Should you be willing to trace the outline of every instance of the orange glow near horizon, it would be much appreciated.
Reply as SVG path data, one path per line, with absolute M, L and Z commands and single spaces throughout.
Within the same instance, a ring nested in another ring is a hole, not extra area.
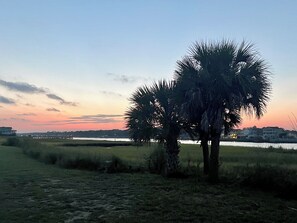
M 1 126 L 9 126 L 16 130 L 20 133 L 31 132 L 61 131 L 68 131 L 91 130 L 99 130 L 103 129 L 107 130 L 116 129 L 125 129 L 125 124 L 122 117 L 120 115 L 115 117 L 111 114 L 102 115 L 102 117 L 99 115 L 83 115 L 81 109 L 73 109 L 73 113 L 70 109 L 70 112 L 65 111 L 57 112 L 43 111 L 46 109 L 34 108 L 19 107 L 12 109 L 2 109 L 1 116 Z
M 260 128 L 270 126 L 274 126 L 282 128 L 289 130 L 293 130 L 294 126 L 292 124 L 290 120 L 290 116 L 292 119 L 292 113 L 281 111 L 278 109 L 276 109 L 272 111 L 274 112 L 268 112 L 265 114 L 259 119 L 252 117 L 243 116 L 242 124 L 238 127 L 240 128 L 244 128 L 251 127 L 255 126 Z
M 0 120 L 1 126 L 11 126 L 20 133 L 23 132 L 35 132 L 58 131 L 100 130 L 121 129 L 125 129 L 125 122 L 122 115 L 129 106 L 129 102 L 125 99 L 119 98 L 108 101 L 108 98 L 90 98 L 87 100 L 81 100 L 78 107 L 68 106 L 55 103 L 48 101 L 44 101 L 44 97 L 38 95 L 31 98 L 31 101 L 27 98 L 25 99 L 35 105 L 29 106 L 24 103 L 17 106 L 13 105 L 0 107 Z M 285 129 L 292 130 L 294 127 L 290 120 L 290 116 L 292 119 L 297 108 L 292 107 L 292 101 L 282 101 L 280 97 L 268 104 L 267 112 L 259 119 L 242 114 L 242 123 L 237 127 L 241 129 L 255 126 L 259 128 L 270 126 L 277 126 Z
M 21 133 L 30 132 L 36 132 L 57 131 L 77 131 L 98 130 L 104 130 L 121 129 L 121 130 L 125 129 L 125 124 L 122 122 L 116 122 L 112 123 L 97 123 L 77 124 L 63 124 L 55 125 L 48 123 L 49 124 L 43 123 L 42 124 L 36 123 L 33 124 L 29 123 L 19 123 L 16 128 L 16 125 L 12 125 L 12 127 L 18 131 L 16 132 L 23 132 Z M 7 126 L 11 126 L 11 125 L 7 125 Z
M 125 129 L 125 121 L 122 119 L 120 119 L 110 123 L 67 123 L 67 119 L 64 117 L 56 118 L 58 117 L 44 116 L 37 117 L 33 117 L 28 121 L 17 121 L 6 123 L 6 125 L 11 126 L 19 132 L 32 132 L 37 131 L 35 132 L 58 131 L 75 131 L 98 130 L 104 130 L 121 129 L 121 130 Z M 292 130 L 293 128 L 288 117 L 286 121 L 280 116 L 267 115 L 258 120 L 259 119 L 244 116 L 241 124 L 237 127 L 241 129 L 255 126 L 259 128 L 270 126 L 277 126 L 285 129 Z

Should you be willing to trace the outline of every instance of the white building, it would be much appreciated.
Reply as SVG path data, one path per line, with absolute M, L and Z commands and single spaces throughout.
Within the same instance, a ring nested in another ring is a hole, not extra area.
M 0 135 L 5 136 L 12 136 L 16 135 L 16 130 L 13 130 L 12 127 L 0 127 Z
M 255 126 L 250 128 L 245 128 L 241 131 L 240 136 L 241 138 L 252 139 L 262 138 L 262 133 L 263 135 L 262 129 L 258 128 Z
M 282 135 L 286 134 L 285 130 L 283 128 L 275 127 L 264 127 L 263 129 L 262 127 L 263 135 L 263 139 L 270 140 L 282 138 Z

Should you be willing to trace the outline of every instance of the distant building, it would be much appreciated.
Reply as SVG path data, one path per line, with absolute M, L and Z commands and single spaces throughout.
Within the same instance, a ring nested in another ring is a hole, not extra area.
M 15 136 L 16 134 L 16 130 L 13 130 L 12 127 L 0 127 L 0 135 L 3 136 Z
M 288 129 L 287 134 L 287 136 L 288 138 L 297 139 L 297 131 L 289 131 Z
M 297 131 L 291 130 L 286 130 L 282 128 L 278 127 L 268 127 L 258 128 L 255 126 L 247 128 L 243 128 L 242 130 L 238 129 L 231 130 L 229 134 L 225 136 L 221 136 L 223 140 L 228 140 L 258 142 L 277 142 L 292 143 L 296 143 L 297 141 Z
M 245 128 L 240 132 L 239 137 L 239 138 L 243 138 L 251 140 L 256 139 L 262 139 L 263 129 L 258 128 L 255 126 L 251 128 Z
M 272 140 L 276 139 L 283 138 L 286 136 L 286 133 L 284 129 L 283 128 L 275 127 L 264 127 L 263 129 L 262 127 L 263 135 L 263 139 L 268 140 Z
M 224 136 L 224 138 L 230 139 L 234 139 L 234 140 L 238 138 L 238 136 L 241 132 L 243 130 L 238 129 L 234 129 L 230 131 L 227 136 Z

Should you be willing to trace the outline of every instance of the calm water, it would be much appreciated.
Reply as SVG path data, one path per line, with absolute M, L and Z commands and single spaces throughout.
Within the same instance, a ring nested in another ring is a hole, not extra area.
M 233 146 L 253 147 L 267 148 L 271 146 L 275 148 L 277 148 L 281 147 L 285 149 L 296 149 L 297 151 L 297 143 L 264 143 L 244 142 L 231 142 L 221 141 L 220 145 Z M 103 141 L 107 140 L 108 141 L 131 141 L 130 139 L 126 138 L 89 138 L 75 137 L 72 139 L 77 140 L 88 140 Z M 178 140 L 183 144 L 197 144 L 197 141 L 187 140 Z

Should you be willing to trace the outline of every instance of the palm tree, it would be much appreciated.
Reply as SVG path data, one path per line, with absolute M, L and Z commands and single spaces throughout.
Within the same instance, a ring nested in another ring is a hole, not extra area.
M 179 166 L 179 151 L 178 138 L 183 125 L 180 123 L 178 112 L 179 108 L 173 100 L 174 90 L 175 86 L 174 82 L 167 82 L 163 80 L 153 84 L 151 87 L 144 86 L 137 89 L 131 98 L 132 105 L 126 113 L 127 128 L 132 139 L 137 142 L 149 141 L 151 139 L 155 139 L 164 144 L 167 160 L 167 166 L 165 174 L 169 176 L 178 172 Z
M 155 135 L 155 130 L 153 125 L 153 121 L 154 105 L 153 107 L 154 99 L 153 94 L 150 88 L 145 86 L 136 90 L 130 99 L 133 105 L 129 109 L 125 115 L 126 122 L 127 120 L 126 126 L 128 129 L 130 137 L 133 141 L 138 143 L 145 142 L 149 142 L 151 138 Z
M 227 131 L 231 128 L 239 124 L 241 120 L 241 111 L 243 110 L 249 114 L 254 115 L 259 119 L 264 113 L 271 90 L 271 85 L 269 79 L 270 72 L 263 60 L 259 58 L 257 52 L 253 50 L 253 45 L 242 42 L 239 46 L 231 41 L 222 40 L 224 41 L 210 43 L 202 42 L 200 43 L 196 42 L 190 49 L 190 54 L 181 61 L 178 61 L 178 66 L 175 73 L 175 77 L 181 96 L 184 100 L 182 104 L 182 109 L 188 120 L 195 123 L 199 132 L 203 147 L 208 147 L 206 140 L 211 139 L 210 167 L 209 172 L 210 180 L 214 181 L 218 181 L 219 155 L 219 151 L 220 137 L 223 130 Z M 204 153 L 204 161 L 208 163 L 208 148 L 203 148 Z

